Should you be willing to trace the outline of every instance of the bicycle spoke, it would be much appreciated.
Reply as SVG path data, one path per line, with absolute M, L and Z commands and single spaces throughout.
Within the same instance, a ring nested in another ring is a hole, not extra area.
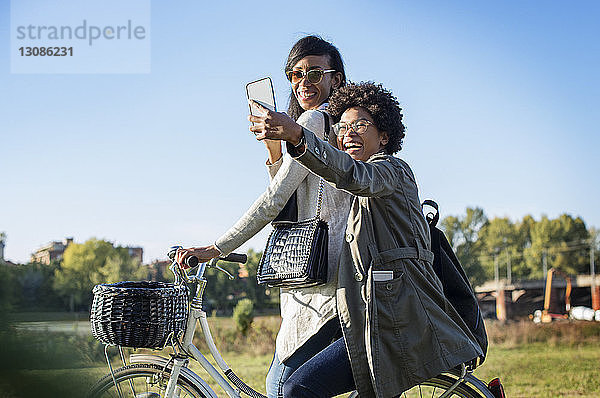
M 166 382 L 171 374 L 165 373 L 163 367 L 147 364 L 141 364 L 139 365 L 130 365 L 120 369 L 115 372 L 118 387 L 121 388 L 122 397 L 114 383 L 111 375 L 105 376 L 91 397 L 96 398 L 156 398 L 164 396 L 166 389 Z M 203 398 L 205 395 L 181 376 L 175 387 L 175 396 L 179 398 Z
M 129 380 L 129 385 L 132 392 L 132 396 L 134 397 L 138 396 L 137 395 L 134 388 L 133 381 L 131 380 Z

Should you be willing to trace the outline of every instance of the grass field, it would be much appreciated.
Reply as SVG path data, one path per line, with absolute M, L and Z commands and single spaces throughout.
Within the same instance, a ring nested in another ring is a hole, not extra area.
M 600 397 L 600 323 L 571 323 L 540 325 L 524 322 L 506 325 L 488 324 L 490 346 L 486 361 L 474 374 L 486 382 L 495 377 L 500 377 L 509 397 Z M 95 355 L 87 358 L 96 358 L 69 366 L 70 362 L 66 355 L 55 367 L 37 366 L 38 362 L 30 361 L 14 370 L 5 356 L 0 365 L 0 398 L 51 397 L 69 397 L 82 396 L 91 382 L 107 372 L 106 366 Z M 258 318 L 252 332 L 245 338 L 235 335 L 234 326 L 230 319 L 222 318 L 210 319 L 217 346 L 229 348 L 222 353 L 229 366 L 247 383 L 264 393 L 264 378 L 271 361 L 275 332 L 278 326 L 278 319 L 274 317 Z M 55 357 L 59 349 L 50 345 L 51 350 L 40 345 L 40 341 L 33 341 L 27 345 L 31 352 L 45 351 L 48 357 Z M 191 368 L 213 386 L 219 397 L 226 397 L 224 393 L 197 365 L 192 364 Z M 64 344 L 70 344 L 68 339 Z
M 487 382 L 495 377 L 500 377 L 504 385 L 508 397 L 600 397 L 600 346 L 596 344 L 587 344 L 574 347 L 570 346 L 552 346 L 542 343 L 535 343 L 509 348 L 491 345 L 486 363 L 474 373 L 477 377 Z
M 557 346 L 551 347 L 541 343 L 536 343 L 512 348 L 504 348 L 497 346 L 491 346 L 487 360 L 475 373 L 477 377 L 487 382 L 496 377 L 500 377 L 504 385 L 508 397 L 584 397 L 595 398 L 600 397 L 600 345 L 584 345 L 576 347 Z M 244 381 L 264 393 L 264 377 L 271 360 L 271 355 L 264 355 L 253 357 L 247 354 L 237 355 L 226 355 L 226 361 Z M 227 397 L 220 388 L 210 384 L 220 397 Z M 198 371 L 199 376 L 203 372 Z
M 491 347 L 488 358 L 482 367 L 475 372 L 481 380 L 488 381 L 495 377 L 501 377 L 508 397 L 600 397 L 600 347 L 583 345 L 579 347 L 550 347 L 538 343 L 515 348 Z M 108 372 L 104 365 L 76 370 L 47 370 L 27 371 L 21 374 L 23 389 L 18 390 L 26 395 L 0 395 L 3 398 L 51 396 L 73 397 L 82 395 L 69 394 L 75 390 L 84 393 L 87 389 L 84 384 Z M 228 353 L 224 355 L 227 362 L 246 383 L 264 393 L 264 378 L 271 360 L 271 354 L 256 355 Z M 220 397 L 226 397 L 225 393 L 208 377 L 204 371 L 194 364 L 191 368 L 207 381 Z M 40 391 L 49 392 L 47 385 L 51 385 L 52 395 L 38 395 Z M 26 394 L 27 390 L 37 394 Z

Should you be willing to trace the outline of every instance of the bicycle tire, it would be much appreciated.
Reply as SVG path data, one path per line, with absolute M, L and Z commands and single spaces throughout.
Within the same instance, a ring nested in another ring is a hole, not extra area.
M 122 367 L 114 371 L 114 375 L 122 393 L 123 398 L 129 397 L 142 398 L 163 398 L 164 394 L 170 375 L 170 369 L 165 369 L 159 365 L 146 363 L 139 363 Z M 115 387 L 112 375 L 109 373 L 101 378 L 92 388 L 88 394 L 88 398 L 97 398 L 120 397 Z M 177 387 L 181 390 L 179 398 L 207 398 L 208 396 L 199 389 L 193 382 L 189 380 L 181 373 L 178 379 Z M 134 383 L 132 388 L 129 382 Z
M 447 375 L 442 374 L 428 380 L 414 387 L 400 395 L 399 398 L 428 397 L 438 397 L 445 393 L 456 381 L 457 379 Z M 470 398 L 486 398 L 491 396 L 491 393 L 482 391 L 476 386 L 470 385 L 465 381 L 463 381 L 452 391 L 449 397 Z

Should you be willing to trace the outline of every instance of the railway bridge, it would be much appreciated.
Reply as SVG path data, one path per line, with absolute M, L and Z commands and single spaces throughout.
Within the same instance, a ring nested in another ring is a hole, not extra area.
M 544 298 L 546 279 L 539 279 L 510 281 L 506 279 L 501 279 L 494 281 L 489 281 L 475 288 L 484 317 L 495 318 L 499 320 L 515 319 L 526 316 L 544 307 Z M 583 306 L 590 307 L 596 310 L 600 308 L 600 275 L 593 275 L 586 274 L 571 277 L 572 290 L 570 296 L 571 306 Z M 565 313 L 565 301 L 567 282 L 563 277 L 555 275 L 552 281 L 552 289 L 549 312 L 558 313 Z

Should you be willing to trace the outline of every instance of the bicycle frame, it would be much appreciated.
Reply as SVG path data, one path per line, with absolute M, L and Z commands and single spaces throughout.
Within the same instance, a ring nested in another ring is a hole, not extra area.
M 208 360 L 198 349 L 192 342 L 198 320 L 212 356 L 223 373 L 228 372 L 231 370 L 220 354 L 211 335 L 205 312 L 197 309 L 191 309 L 186 329 L 182 343 L 183 350 L 194 358 L 225 391 L 230 397 L 234 398 L 241 397 L 240 392 L 233 388 L 223 376 Z M 175 358 L 173 362 L 173 366 L 165 397 L 170 398 L 174 397 L 174 392 L 178 377 L 182 367 L 188 363 L 187 358 Z M 202 379 L 190 371 L 193 375 L 195 379 Z
M 178 393 L 176 389 L 180 374 L 184 374 L 185 378 L 207 397 L 217 398 L 216 394 L 206 382 L 187 367 L 190 358 L 195 359 L 227 394 L 231 398 L 241 398 L 242 393 L 254 398 L 266 398 L 266 397 L 245 384 L 232 370 L 223 359 L 214 342 L 207 319 L 206 313 L 202 309 L 203 295 L 207 282 L 204 277 L 204 273 L 207 267 L 213 267 L 229 275 L 230 279 L 234 279 L 227 271 L 216 265 L 217 258 L 208 263 L 199 264 L 196 275 L 190 276 L 174 260 L 170 268 L 175 275 L 175 284 L 192 283 L 197 283 L 197 288 L 190 304 L 190 311 L 184 333 L 181 341 L 177 341 L 177 336 L 172 336 L 173 348 L 175 352 L 172 360 L 158 355 L 138 354 L 130 354 L 130 363 L 152 363 L 166 369 L 171 368 L 171 374 L 165 390 L 164 398 L 178 398 Z M 453 384 L 440 398 L 448 396 L 463 381 L 469 383 L 488 397 L 493 398 L 486 385 L 471 374 L 470 370 L 463 365 L 460 372 L 453 371 L 445 372 L 446 375 L 453 375 Z M 220 371 L 214 367 L 193 343 L 197 323 L 200 324 L 204 339 Z M 107 354 L 108 364 L 114 379 L 114 374 Z M 119 346 L 121 358 L 125 366 L 125 361 L 122 351 Z M 349 395 L 349 398 L 357 397 L 356 391 Z M 117 391 L 121 397 L 121 393 L 117 385 Z M 174 347 L 178 347 L 180 352 Z

